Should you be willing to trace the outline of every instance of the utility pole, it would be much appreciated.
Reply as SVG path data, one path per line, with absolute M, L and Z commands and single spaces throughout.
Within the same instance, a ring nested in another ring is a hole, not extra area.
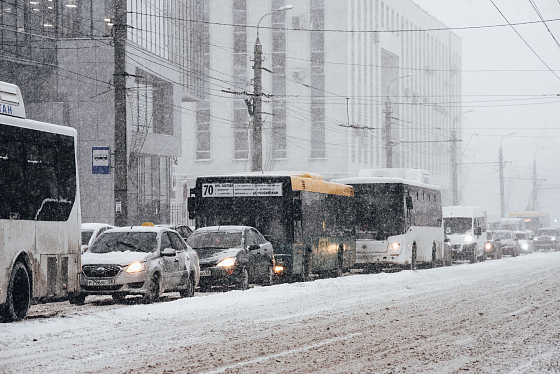
M 127 0 L 114 0 L 114 20 L 113 25 L 114 59 L 115 64 L 113 81 L 114 85 L 115 114 L 114 133 L 114 154 L 115 160 L 114 183 L 114 213 L 116 226 L 125 226 L 129 225 L 128 218 L 128 173 L 127 150 L 127 132 L 126 109 L 126 82 L 125 53 L 127 34 Z
M 264 14 L 257 23 L 257 34 L 254 49 L 254 88 L 252 108 L 253 112 L 253 128 L 251 164 L 251 171 L 263 171 L 262 164 L 262 82 L 262 45 L 259 38 L 259 30 L 260 22 L 267 16 L 277 12 L 290 10 L 294 7 L 291 5 L 285 5 L 271 12 Z
M 253 107 L 253 121 L 252 144 L 252 152 L 251 159 L 252 157 L 251 171 L 262 171 L 262 115 L 261 111 L 262 107 L 262 47 L 257 31 L 257 36 L 254 47 L 254 84 Z
M 505 205 L 504 188 L 503 161 L 503 151 L 501 146 L 500 144 L 499 153 L 499 168 L 500 190 L 500 218 L 505 218 Z
M 537 209 L 538 211 L 538 188 L 537 183 L 536 162 L 536 158 L 534 158 L 533 165 L 533 184 L 532 205 L 532 210 L 536 211 Z
M 453 206 L 459 206 L 458 187 L 458 174 L 457 151 L 457 133 L 454 127 L 452 131 L 451 153 L 451 157 L 452 179 L 452 200 Z
M 457 121 L 460 117 L 462 115 L 473 112 L 475 110 L 468 110 L 458 114 L 453 118 L 451 126 L 452 126 L 452 131 L 451 154 L 451 174 L 452 196 L 452 202 L 454 207 L 460 205 L 459 197 L 458 182 L 458 172 L 459 166 L 457 158 L 457 146 L 458 138 L 457 140 L 458 130 Z
M 386 102 L 385 117 L 385 138 L 386 160 L 386 168 L 392 168 L 393 166 L 392 134 L 392 126 L 391 119 L 392 113 L 391 102 L 388 97 Z
M 505 218 L 505 203 L 504 182 L 504 176 L 503 172 L 504 166 L 503 156 L 502 143 L 503 139 L 508 136 L 516 135 L 518 133 L 511 133 L 501 137 L 500 141 L 499 154 L 499 168 L 500 190 L 500 210 L 501 218 Z

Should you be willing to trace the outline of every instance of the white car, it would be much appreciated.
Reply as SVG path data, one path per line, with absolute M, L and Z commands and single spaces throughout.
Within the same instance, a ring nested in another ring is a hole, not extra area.
M 521 249 L 521 253 L 526 253 L 526 254 L 534 252 L 533 251 L 533 241 L 530 237 L 528 232 L 526 231 L 514 231 L 514 234 L 519 243 L 520 249 Z
M 197 253 L 189 247 L 177 232 L 168 228 L 148 226 L 135 226 L 137 227 L 117 228 L 105 231 L 82 256 L 82 272 L 80 280 L 81 295 L 72 302 L 82 304 L 87 295 L 111 295 L 116 302 L 124 299 L 126 295 L 143 295 L 144 301 L 150 303 L 159 299 L 161 293 L 166 292 L 178 291 L 182 297 L 192 297 L 200 278 L 200 269 Z
M 81 233 L 82 237 L 81 244 L 81 251 L 82 253 L 86 252 L 96 239 L 106 230 L 115 228 L 116 227 L 109 224 L 101 223 L 81 223 Z

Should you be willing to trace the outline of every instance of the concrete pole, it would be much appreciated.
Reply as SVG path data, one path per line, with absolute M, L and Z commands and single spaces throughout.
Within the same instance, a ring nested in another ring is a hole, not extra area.
M 254 49 L 254 86 L 253 109 L 254 113 L 253 118 L 252 147 L 252 151 L 251 158 L 252 156 L 251 171 L 262 171 L 262 101 L 262 45 L 259 40 L 258 31 Z
M 115 16 L 113 28 L 114 48 L 114 89 L 115 111 L 114 138 L 114 155 L 115 159 L 114 184 L 114 213 L 116 226 L 126 226 L 129 224 L 128 209 L 128 173 L 127 150 L 127 129 L 126 106 L 126 72 L 125 65 L 126 61 L 125 50 L 127 35 L 127 0 L 114 0 L 114 16 Z
M 499 168 L 500 190 L 500 216 L 501 218 L 505 218 L 505 202 L 504 189 L 503 160 L 503 151 L 501 146 L 500 144 L 499 153 Z
M 452 200 L 453 206 L 459 206 L 458 180 L 458 176 L 457 153 L 457 132 L 455 126 L 452 131 L 451 154 L 452 179 Z
M 386 168 L 393 168 L 393 153 L 392 146 L 393 148 L 392 139 L 392 124 L 391 119 L 392 113 L 391 102 L 388 97 L 386 102 L 385 119 L 385 138 L 386 160 Z

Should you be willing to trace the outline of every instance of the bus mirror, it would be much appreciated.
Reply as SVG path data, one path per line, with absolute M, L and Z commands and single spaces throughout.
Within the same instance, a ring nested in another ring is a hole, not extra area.
M 481 227 L 476 227 L 474 231 L 474 233 L 477 237 L 481 235 L 482 233 Z
M 294 199 L 296 200 L 293 200 L 293 220 L 296 221 L 301 221 L 303 217 L 302 208 L 302 201 L 298 199 Z
M 407 196 L 406 199 L 406 206 L 408 210 L 414 209 L 413 208 L 413 203 L 412 198 L 411 196 Z
M 187 202 L 187 208 L 189 216 L 191 215 L 195 215 L 196 209 L 196 198 L 192 197 L 188 197 Z

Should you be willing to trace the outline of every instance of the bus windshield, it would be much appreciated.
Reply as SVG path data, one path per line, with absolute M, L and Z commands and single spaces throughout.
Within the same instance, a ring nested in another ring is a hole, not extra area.
M 472 217 L 445 217 L 444 222 L 445 234 L 449 235 L 464 234 L 470 233 L 472 230 Z
M 354 186 L 356 193 L 357 229 L 356 235 L 357 239 L 365 239 L 384 240 L 389 236 L 399 235 L 405 233 L 405 220 L 403 186 L 398 184 L 358 184 Z

